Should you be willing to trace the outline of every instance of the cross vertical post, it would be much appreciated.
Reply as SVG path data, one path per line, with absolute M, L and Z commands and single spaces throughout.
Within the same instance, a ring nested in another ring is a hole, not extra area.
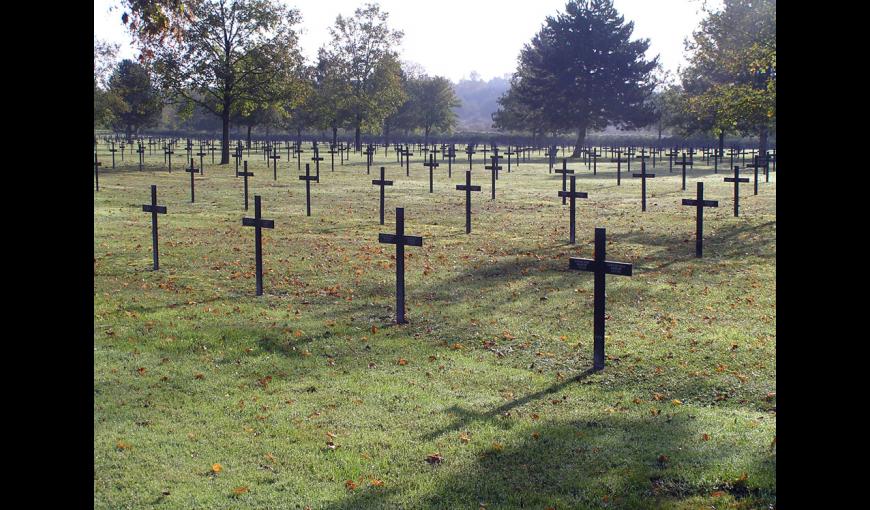
M 696 214 L 696 257 L 701 259 L 703 250 L 703 207 L 718 207 L 718 201 L 704 200 L 704 191 L 703 182 L 699 181 L 697 184 L 697 198 L 693 200 L 691 199 L 682 199 L 682 205 L 695 206 L 697 211 Z
M 153 270 L 155 271 L 159 270 L 158 241 L 158 225 L 157 214 L 166 214 L 167 210 L 166 206 L 157 206 L 157 185 L 151 185 L 151 204 L 146 204 L 142 206 L 144 212 L 150 212 L 152 215 L 152 234 Z

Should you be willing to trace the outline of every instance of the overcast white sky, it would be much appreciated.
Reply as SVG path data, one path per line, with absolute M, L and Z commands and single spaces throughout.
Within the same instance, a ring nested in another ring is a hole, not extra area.
M 391 28 L 404 30 L 405 36 L 399 51 L 402 59 L 419 63 L 431 75 L 441 75 L 456 81 L 476 71 L 485 79 L 514 73 L 518 53 L 540 28 L 546 17 L 564 9 L 567 0 L 440 0 L 429 2 L 414 0 L 380 0 L 380 6 L 390 14 L 388 21 Z M 633 38 L 650 38 L 649 59 L 659 53 L 664 68 L 675 72 L 678 66 L 685 64 L 683 42 L 697 26 L 702 17 L 702 0 L 614 0 L 615 7 L 627 20 L 636 23 Z M 303 18 L 300 37 L 303 54 L 313 61 L 319 47 L 328 42 L 329 29 L 338 14 L 349 15 L 366 0 L 281 0 L 286 4 L 299 9 Z M 134 58 L 135 52 L 130 46 L 130 38 L 120 20 L 119 0 L 94 0 L 94 33 L 97 38 L 121 44 L 120 58 Z M 715 6 L 722 4 L 717 0 L 708 0 L 708 4 Z

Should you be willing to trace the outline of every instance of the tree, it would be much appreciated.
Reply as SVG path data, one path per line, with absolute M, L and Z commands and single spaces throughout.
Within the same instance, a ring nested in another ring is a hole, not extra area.
M 99 40 L 94 37 L 94 129 L 103 126 L 108 125 L 113 119 L 110 105 L 112 101 L 106 90 L 109 74 L 114 65 L 119 45 Z
M 658 57 L 648 62 L 644 56 L 649 46 L 649 39 L 631 40 L 633 22 L 626 23 L 613 6 L 612 0 L 569 0 L 565 13 L 546 18 L 544 26 L 521 51 L 518 69 L 514 76 L 513 87 L 517 102 L 546 120 L 548 129 L 555 131 L 577 130 L 578 134 L 574 157 L 579 156 L 588 129 L 602 129 L 611 124 L 623 129 L 648 125 L 654 117 L 647 101 L 655 86 L 652 71 L 658 67 Z
M 707 16 L 687 43 L 687 48 L 690 53 L 689 65 L 682 74 L 683 85 L 686 91 L 690 110 L 700 119 L 715 111 L 715 125 L 745 134 L 754 133 L 759 136 L 759 150 L 766 153 L 768 132 L 775 125 L 776 109 L 776 0 L 726 0 L 719 11 L 707 11 Z
M 162 108 L 162 102 L 157 90 L 153 86 L 149 75 L 144 66 L 125 58 L 119 65 L 108 81 L 108 93 L 115 98 L 110 107 L 115 119 L 114 125 L 116 129 L 125 131 L 127 139 L 130 140 L 133 132 L 137 132 L 142 127 L 153 125 L 159 120 Z
M 532 135 L 533 145 L 538 135 L 543 133 L 546 126 L 545 120 L 541 114 L 541 110 L 535 110 L 528 108 L 525 104 L 518 100 L 516 89 L 512 85 L 510 89 L 500 96 L 498 100 L 499 109 L 492 115 L 493 127 L 501 131 L 508 131 L 519 132 L 530 131 Z
M 391 30 L 387 25 L 388 12 L 381 12 L 379 4 L 366 4 L 356 10 L 352 17 L 338 16 L 330 32 L 332 39 L 328 47 L 321 49 L 321 61 L 329 64 L 348 91 L 342 105 L 350 115 L 348 121 L 355 131 L 355 147 L 360 150 L 360 132 L 363 127 L 378 128 L 384 119 L 397 110 L 403 99 L 404 94 L 401 88 L 400 67 L 395 49 L 401 42 L 403 32 Z
M 179 43 L 182 39 L 185 32 L 185 26 L 193 21 L 196 15 L 194 11 L 200 5 L 200 0 L 122 0 L 123 12 L 121 18 L 122 23 L 126 26 L 138 44 L 141 52 L 141 60 L 146 61 L 153 57 L 155 49 L 165 45 Z
M 451 131 L 456 126 L 456 115 L 453 109 L 461 105 L 454 91 L 452 83 L 445 77 L 436 76 L 436 77 L 424 77 L 420 83 L 419 95 L 416 99 L 419 122 L 419 126 L 424 130 L 425 141 L 428 145 L 428 139 L 430 132 L 433 128 L 445 132 Z
M 287 8 L 271 0 L 203 0 L 197 3 L 196 17 L 183 23 L 181 29 L 182 36 L 178 44 L 160 46 L 154 53 L 153 66 L 162 89 L 178 98 L 195 103 L 222 119 L 222 143 L 221 164 L 229 164 L 229 129 L 231 117 L 243 102 L 258 104 L 270 101 L 281 80 L 293 75 L 294 68 L 300 67 L 302 62 L 297 43 L 297 35 L 292 27 L 300 21 L 298 10 Z

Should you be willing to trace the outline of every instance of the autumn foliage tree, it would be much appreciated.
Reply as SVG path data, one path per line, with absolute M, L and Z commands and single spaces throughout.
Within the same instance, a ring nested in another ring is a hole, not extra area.
M 202 0 L 197 3 L 196 16 L 182 24 L 180 38 L 177 44 L 164 45 L 155 49 L 151 62 L 160 87 L 173 97 L 195 103 L 220 118 L 222 123 L 222 141 L 221 164 L 229 164 L 229 127 L 232 116 L 246 103 L 261 107 L 273 99 L 276 87 L 281 87 L 280 81 L 294 75 L 294 69 L 302 66 L 302 58 L 298 48 L 298 39 L 294 27 L 300 20 L 299 11 L 288 8 L 272 0 Z

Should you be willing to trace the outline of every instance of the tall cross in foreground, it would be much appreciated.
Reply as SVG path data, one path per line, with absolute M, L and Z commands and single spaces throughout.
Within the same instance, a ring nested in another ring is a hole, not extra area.
M 724 182 L 730 182 L 734 183 L 734 216 L 738 218 L 739 204 L 739 183 L 744 182 L 748 183 L 750 179 L 746 178 L 740 178 L 739 173 L 740 166 L 734 166 L 734 177 L 730 178 L 728 177 L 724 178 Z
M 396 208 L 396 234 L 391 234 L 379 233 L 379 243 L 396 244 L 396 253 L 395 257 L 396 263 L 396 320 L 397 324 L 403 324 L 407 323 L 405 316 L 405 304 L 404 265 L 404 251 L 405 245 L 414 246 L 422 246 L 423 238 L 418 236 L 406 236 L 404 233 L 404 208 Z
M 262 253 L 261 228 L 274 228 L 274 221 L 261 218 L 261 196 L 255 195 L 255 218 L 242 217 L 242 226 L 251 226 L 255 228 L 255 253 L 256 287 L 256 295 L 259 296 L 263 294 L 262 269 Z
M 701 259 L 703 250 L 702 242 L 703 236 L 703 207 L 718 207 L 718 201 L 710 200 L 704 200 L 704 189 L 703 182 L 699 181 L 697 184 L 697 199 L 682 199 L 682 205 L 695 206 L 696 210 L 696 257 Z
M 646 178 L 654 178 L 656 174 L 649 174 L 646 172 L 645 161 L 643 161 L 642 164 L 641 174 L 632 174 L 634 178 L 642 178 L 642 211 L 646 212 Z
M 575 219 L 576 203 L 575 205 L 576 198 L 588 198 L 588 194 L 585 192 L 576 192 L 576 176 L 571 174 L 570 181 L 570 192 L 561 191 L 557 194 L 564 199 L 566 197 L 570 197 L 570 235 L 569 240 L 570 244 L 575 244 Z
M 384 202 L 385 204 L 384 186 L 393 186 L 393 180 L 385 180 L 385 167 L 380 167 L 380 180 L 372 180 L 372 184 L 380 186 L 380 224 L 383 225 L 384 223 Z
M 593 370 L 602 370 L 605 365 L 605 274 L 632 276 L 632 264 L 628 263 L 605 261 L 606 239 L 606 229 L 595 227 L 595 247 L 593 259 L 587 259 L 571 257 L 569 261 L 569 269 L 593 272 L 594 276 L 593 346 Z
M 152 241 L 153 263 L 153 270 L 159 270 L 158 243 L 158 214 L 167 214 L 167 207 L 157 205 L 157 185 L 151 185 L 151 204 L 143 204 L 142 208 L 144 212 L 150 212 L 152 215 Z
M 481 187 L 479 185 L 473 186 L 471 184 L 471 172 L 469 169 L 466 173 L 466 185 L 456 185 L 456 190 L 466 191 L 466 232 L 467 234 L 471 232 L 471 191 L 481 191 Z

